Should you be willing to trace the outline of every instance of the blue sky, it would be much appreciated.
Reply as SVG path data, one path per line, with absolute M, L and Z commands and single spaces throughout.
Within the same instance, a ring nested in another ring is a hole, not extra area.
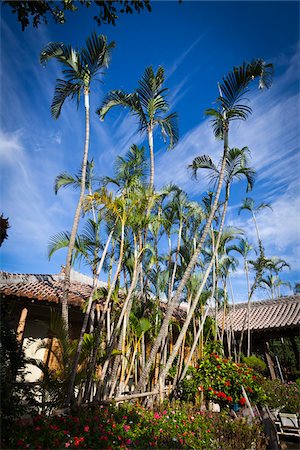
M 251 195 L 257 202 L 266 201 L 272 203 L 273 211 L 262 212 L 257 219 L 267 256 L 280 256 L 292 265 L 292 271 L 284 273 L 283 278 L 292 282 L 299 281 L 300 232 L 299 221 L 299 129 L 300 118 L 299 85 L 299 2 L 233 2 L 152 2 L 152 12 L 121 17 L 115 26 L 97 26 L 91 9 L 69 16 L 66 25 L 44 24 L 37 29 L 29 28 L 24 32 L 8 8 L 1 4 L 1 126 L 0 134 L 1 174 L 1 210 L 10 220 L 9 238 L 0 249 L 1 269 L 13 272 L 36 273 L 57 273 L 65 260 L 64 252 L 58 252 L 49 263 L 47 256 L 47 244 L 50 236 L 71 226 L 77 196 L 74 192 L 65 190 L 54 196 L 53 185 L 55 176 L 65 170 L 75 174 L 80 166 L 84 134 L 84 117 L 83 104 L 77 112 L 75 104 L 66 103 L 61 116 L 56 122 L 49 113 L 56 78 L 60 76 L 59 67 L 52 60 L 45 69 L 39 63 L 39 52 L 50 41 L 60 41 L 82 47 L 85 38 L 94 30 L 117 42 L 110 66 L 101 83 L 95 83 L 91 98 L 91 111 L 95 110 L 109 89 L 123 89 L 129 93 L 134 89 L 146 66 L 164 66 L 171 108 L 179 114 L 180 141 L 175 149 L 167 152 L 162 140 L 157 137 L 155 141 L 156 157 L 156 186 L 176 181 L 195 200 L 207 189 L 207 180 L 203 178 L 197 182 L 191 179 L 186 167 L 195 156 L 206 153 L 217 161 L 221 150 L 220 143 L 215 141 L 210 125 L 204 115 L 204 110 L 212 105 L 218 94 L 217 83 L 232 67 L 252 58 L 260 57 L 275 64 L 275 76 L 272 88 L 267 92 L 252 91 L 249 97 L 254 112 L 249 120 L 232 128 L 229 145 L 239 147 L 248 146 L 252 154 L 252 164 L 257 172 L 257 182 Z M 134 119 L 119 110 L 113 110 L 101 124 L 96 115 L 92 115 L 90 156 L 94 156 L 97 171 L 101 176 L 112 174 L 113 162 L 117 155 L 126 153 L 132 143 L 142 144 Z M 227 224 L 243 227 L 247 230 L 249 238 L 255 243 L 254 229 L 248 213 L 237 216 L 238 207 L 245 196 L 245 184 L 233 185 Z M 234 289 L 238 298 L 242 301 L 246 296 L 243 273 L 241 264 L 233 279 Z M 257 299 L 267 295 L 257 292 Z

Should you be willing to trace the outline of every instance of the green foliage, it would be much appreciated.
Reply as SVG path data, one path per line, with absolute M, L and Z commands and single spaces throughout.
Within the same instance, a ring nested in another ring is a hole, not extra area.
M 62 24 L 66 23 L 66 11 L 74 13 L 78 11 L 81 7 L 89 7 L 93 4 L 99 6 L 98 14 L 94 15 L 94 20 L 97 22 L 98 26 L 108 24 L 115 25 L 119 14 L 132 14 L 134 11 L 140 13 L 144 8 L 151 12 L 150 0 L 105 0 L 98 1 L 84 0 L 76 1 L 72 0 L 50 1 L 43 0 L 35 1 L 30 0 L 28 1 L 4 1 L 11 9 L 12 13 L 17 14 L 17 17 L 22 27 L 23 32 L 32 20 L 32 26 L 36 28 L 40 25 L 41 21 L 47 24 L 50 17 L 55 23 Z
M 238 364 L 220 356 L 216 353 L 210 353 L 203 358 L 195 368 L 191 367 L 185 379 L 180 383 L 179 390 L 181 399 L 189 401 L 197 401 L 197 397 L 204 396 L 207 401 L 212 401 L 219 404 L 223 407 L 232 404 L 236 404 L 245 405 L 245 399 L 242 392 L 242 386 L 243 386 L 251 403 L 257 404 L 262 402 L 266 399 L 261 385 L 262 377 L 254 372 L 252 368 L 250 368 L 243 364 Z
M 293 413 L 300 413 L 300 388 L 299 384 L 291 382 L 287 383 L 283 383 L 279 380 L 275 380 L 265 379 L 262 384 L 262 387 L 266 395 L 266 403 L 270 409 L 278 409 L 282 412 Z
M 0 395 L 1 401 L 0 405 L 1 427 L 2 440 L 5 440 L 9 433 L 12 421 L 27 412 L 32 412 L 36 411 L 31 386 L 25 383 L 24 379 L 25 373 L 25 363 L 23 350 L 16 338 L 15 332 L 9 328 L 7 320 L 3 320 L 3 306 L 2 306 L 0 326 L 0 359 L 1 363 L 0 370 Z
M 81 410 L 79 416 L 50 417 L 52 418 L 34 417 L 32 425 L 24 425 L 17 423 L 11 437 L 10 448 L 30 448 L 34 449 L 67 448 L 102 448 L 106 449 L 133 448 L 143 450 L 153 448 L 203 450 L 220 448 L 224 450 L 239 449 L 250 449 L 253 442 L 257 450 L 265 449 L 265 439 L 261 431 L 260 426 L 255 423 L 249 426 L 244 419 L 233 420 L 225 413 L 215 415 L 198 411 L 189 404 L 176 404 L 153 410 L 149 410 L 136 405 L 124 404 L 117 407 L 113 405 L 92 407 Z
M 4 218 L 3 214 L 1 214 L 0 217 L 0 247 L 1 247 L 4 240 L 8 238 L 7 232 L 8 228 L 10 228 L 9 222 L 8 218 Z
M 242 362 L 255 371 L 262 374 L 266 374 L 267 370 L 267 366 L 265 362 L 260 358 L 254 355 L 250 355 L 252 356 L 242 358 Z

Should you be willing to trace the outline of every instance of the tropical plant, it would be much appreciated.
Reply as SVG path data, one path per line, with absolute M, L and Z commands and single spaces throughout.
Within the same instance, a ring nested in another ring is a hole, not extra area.
M 80 194 L 74 217 L 66 261 L 64 285 L 62 303 L 62 318 L 68 331 L 68 294 L 70 287 L 70 277 L 71 263 L 75 240 L 79 222 L 82 205 L 86 187 L 86 174 L 88 158 L 90 131 L 90 109 L 89 102 L 91 82 L 102 70 L 108 66 L 111 50 L 114 46 L 114 41 L 108 44 L 105 36 L 94 33 L 86 40 L 86 48 L 78 50 L 62 43 L 54 42 L 49 43 L 42 51 L 40 55 L 40 60 L 41 64 L 45 64 L 49 59 L 54 58 L 63 66 L 63 79 L 57 79 L 54 97 L 51 106 L 51 110 L 52 116 L 56 119 L 60 116 L 61 110 L 64 103 L 67 99 L 76 100 L 78 107 L 82 93 L 84 97 L 85 115 L 85 139 L 83 156 L 81 168 L 81 175 Z
M 178 303 L 182 292 L 190 276 L 197 261 L 206 238 L 216 211 L 224 179 L 227 156 L 229 150 L 228 137 L 230 123 L 234 120 L 245 120 L 251 112 L 251 107 L 242 103 L 245 93 L 248 92 L 250 83 L 257 77 L 259 80 L 259 88 L 270 87 L 272 78 L 273 67 L 272 64 L 266 64 L 262 59 L 255 59 L 248 63 L 244 63 L 242 66 L 236 67 L 224 78 L 220 86 L 220 95 L 217 100 L 217 109 L 209 109 L 205 113 L 213 118 L 213 127 L 216 137 L 223 139 L 223 154 L 214 201 L 209 218 L 207 220 L 201 238 L 195 251 L 180 282 L 176 292 L 168 306 L 161 329 L 152 348 L 146 365 L 141 375 L 136 391 L 138 391 L 145 387 L 151 368 L 161 343 L 167 334 L 170 320 L 174 310 Z
M 139 87 L 132 93 L 128 94 L 121 90 L 111 91 L 106 97 L 97 112 L 103 121 L 107 113 L 112 107 L 119 106 L 129 109 L 131 113 L 138 118 L 140 132 L 146 132 L 148 137 L 149 150 L 150 154 L 150 176 L 149 183 L 150 189 L 153 189 L 154 183 L 154 154 L 153 137 L 154 129 L 158 126 L 161 130 L 163 136 L 169 138 L 169 148 L 173 148 L 176 144 L 178 139 L 178 133 L 176 120 L 177 114 L 173 113 L 163 116 L 168 110 L 169 106 L 165 98 L 167 89 L 163 88 L 164 78 L 164 69 L 159 67 L 156 74 L 151 66 L 146 68 L 144 73 L 139 83 Z
M 42 21 L 47 24 L 50 17 L 56 23 L 63 24 L 67 21 L 65 11 L 76 13 L 81 8 L 90 7 L 92 2 L 89 0 L 78 3 L 74 0 L 63 0 L 59 2 L 51 0 L 44 0 L 41 2 L 33 2 L 30 0 L 20 2 L 5 0 L 4 3 L 10 7 L 13 14 L 17 13 L 17 17 L 22 27 L 22 32 L 29 25 L 31 19 L 33 27 L 37 28 Z M 93 10 L 93 17 L 99 26 L 107 24 L 115 25 L 120 13 L 132 14 L 134 11 L 140 13 L 144 8 L 151 12 L 150 0 L 105 0 L 97 1 L 93 2 L 99 8 L 97 13 Z
M 272 208 L 270 204 L 265 202 L 263 202 L 257 206 L 256 206 L 254 201 L 252 198 L 246 197 L 243 201 L 238 211 L 239 215 L 243 210 L 247 210 L 251 212 L 252 217 L 256 232 L 257 239 L 260 252 L 263 253 L 263 247 L 261 239 L 258 228 L 256 216 L 257 213 L 267 208 L 272 210 Z

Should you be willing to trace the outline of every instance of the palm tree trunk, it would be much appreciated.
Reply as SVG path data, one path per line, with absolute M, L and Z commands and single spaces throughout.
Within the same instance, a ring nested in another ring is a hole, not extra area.
M 154 184 L 154 157 L 153 138 L 153 126 L 150 124 L 148 127 L 148 138 L 150 157 L 150 173 L 149 184 L 150 190 L 153 190 Z
M 179 253 L 180 249 L 181 242 L 182 228 L 182 219 L 181 217 L 180 224 L 178 234 L 177 247 L 176 252 L 175 259 L 172 276 L 171 281 L 170 294 L 169 301 L 171 298 L 174 286 L 175 278 L 178 262 Z
M 152 348 L 149 357 L 136 388 L 136 392 L 140 392 L 146 384 L 149 376 L 149 374 L 157 353 L 162 341 L 168 333 L 168 326 L 175 308 L 178 306 L 180 296 L 186 284 L 197 261 L 208 233 L 216 211 L 223 183 L 224 175 L 225 174 L 226 158 L 228 150 L 228 125 L 224 130 L 224 145 L 223 154 L 220 173 L 215 197 L 213 205 L 196 251 L 190 261 L 186 269 L 175 295 L 171 302 L 168 305 L 160 331 Z
M 139 272 L 139 258 L 137 248 L 136 238 L 134 235 L 135 249 L 135 258 L 133 274 L 130 286 L 125 300 L 116 326 L 113 332 L 109 343 L 107 349 L 107 360 L 103 367 L 99 384 L 96 395 L 98 397 L 100 394 L 101 385 L 105 378 L 109 363 L 109 360 L 112 352 L 122 324 L 123 319 L 126 323 L 126 328 L 128 321 L 129 317 L 132 306 L 133 300 L 132 294 L 136 286 L 138 280 Z M 116 356 L 115 362 L 113 367 L 111 379 L 115 380 L 118 368 L 119 360 L 118 356 Z M 118 344 L 118 350 L 121 350 L 122 346 L 123 339 L 122 332 Z
M 245 270 L 247 281 L 248 300 L 247 309 L 247 354 L 248 358 L 250 356 L 251 348 L 251 340 L 250 321 L 250 304 L 251 300 L 250 289 L 249 275 L 248 268 L 247 260 L 245 258 Z
M 225 220 L 229 194 L 229 186 L 227 186 L 226 198 L 223 210 L 221 222 L 217 240 L 214 252 L 209 265 L 206 271 L 196 296 L 192 304 L 183 326 L 175 344 L 172 352 L 168 360 L 166 365 L 162 371 L 160 378 L 162 385 L 164 385 L 164 381 L 178 352 L 182 341 L 185 335 L 199 300 L 204 287 L 213 265 L 213 262 L 217 254 L 222 232 Z
M 199 327 L 196 335 L 189 355 L 187 360 L 185 364 L 184 370 L 183 371 L 181 375 L 180 373 L 179 381 L 183 380 L 183 379 L 185 376 L 189 366 L 194 353 L 199 339 L 201 332 L 202 334 L 204 324 L 210 307 L 211 306 L 207 305 L 204 315 L 201 318 L 201 322 L 199 325 Z M 213 298 L 213 295 L 210 297 Z
M 84 400 L 87 400 L 90 396 L 92 385 L 93 373 L 95 368 L 98 348 L 100 344 L 101 340 L 102 330 L 106 314 L 108 310 L 113 292 L 121 269 L 123 257 L 124 241 L 124 235 L 125 223 L 126 222 L 122 221 L 121 230 L 121 236 L 120 251 L 119 258 L 115 274 L 110 287 L 107 298 L 103 306 L 103 309 L 100 320 L 98 324 L 98 333 L 95 344 L 92 361 L 91 362 L 87 379 L 86 386 L 86 390 Z
M 85 138 L 84 151 L 82 163 L 82 170 L 81 185 L 80 194 L 78 202 L 73 221 L 73 224 L 71 232 L 66 261 L 64 282 L 62 300 L 62 319 L 67 332 L 69 334 L 68 302 L 68 298 L 70 289 L 70 278 L 72 258 L 76 236 L 79 224 L 81 210 L 85 192 L 86 184 L 86 172 L 87 166 L 89 145 L 90 131 L 90 119 L 89 96 L 89 92 L 86 87 L 84 91 L 85 105 Z
M 104 262 L 109 246 L 114 231 L 114 227 L 108 237 L 108 238 L 104 249 L 95 275 L 94 274 L 93 285 L 92 290 L 90 294 L 87 307 L 82 325 L 79 339 L 77 348 L 72 367 L 71 377 L 69 382 L 66 402 L 66 406 L 69 406 L 73 391 L 77 368 L 81 352 L 83 343 L 83 338 L 87 327 L 94 296 L 97 286 L 97 281 L 100 275 Z

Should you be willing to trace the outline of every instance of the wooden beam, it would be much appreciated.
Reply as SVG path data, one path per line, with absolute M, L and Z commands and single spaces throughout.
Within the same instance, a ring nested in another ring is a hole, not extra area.
M 21 312 L 20 318 L 19 320 L 17 329 L 16 334 L 17 341 L 21 344 L 22 344 L 24 335 L 24 330 L 25 328 L 28 311 L 29 310 L 25 307 L 24 307 Z

